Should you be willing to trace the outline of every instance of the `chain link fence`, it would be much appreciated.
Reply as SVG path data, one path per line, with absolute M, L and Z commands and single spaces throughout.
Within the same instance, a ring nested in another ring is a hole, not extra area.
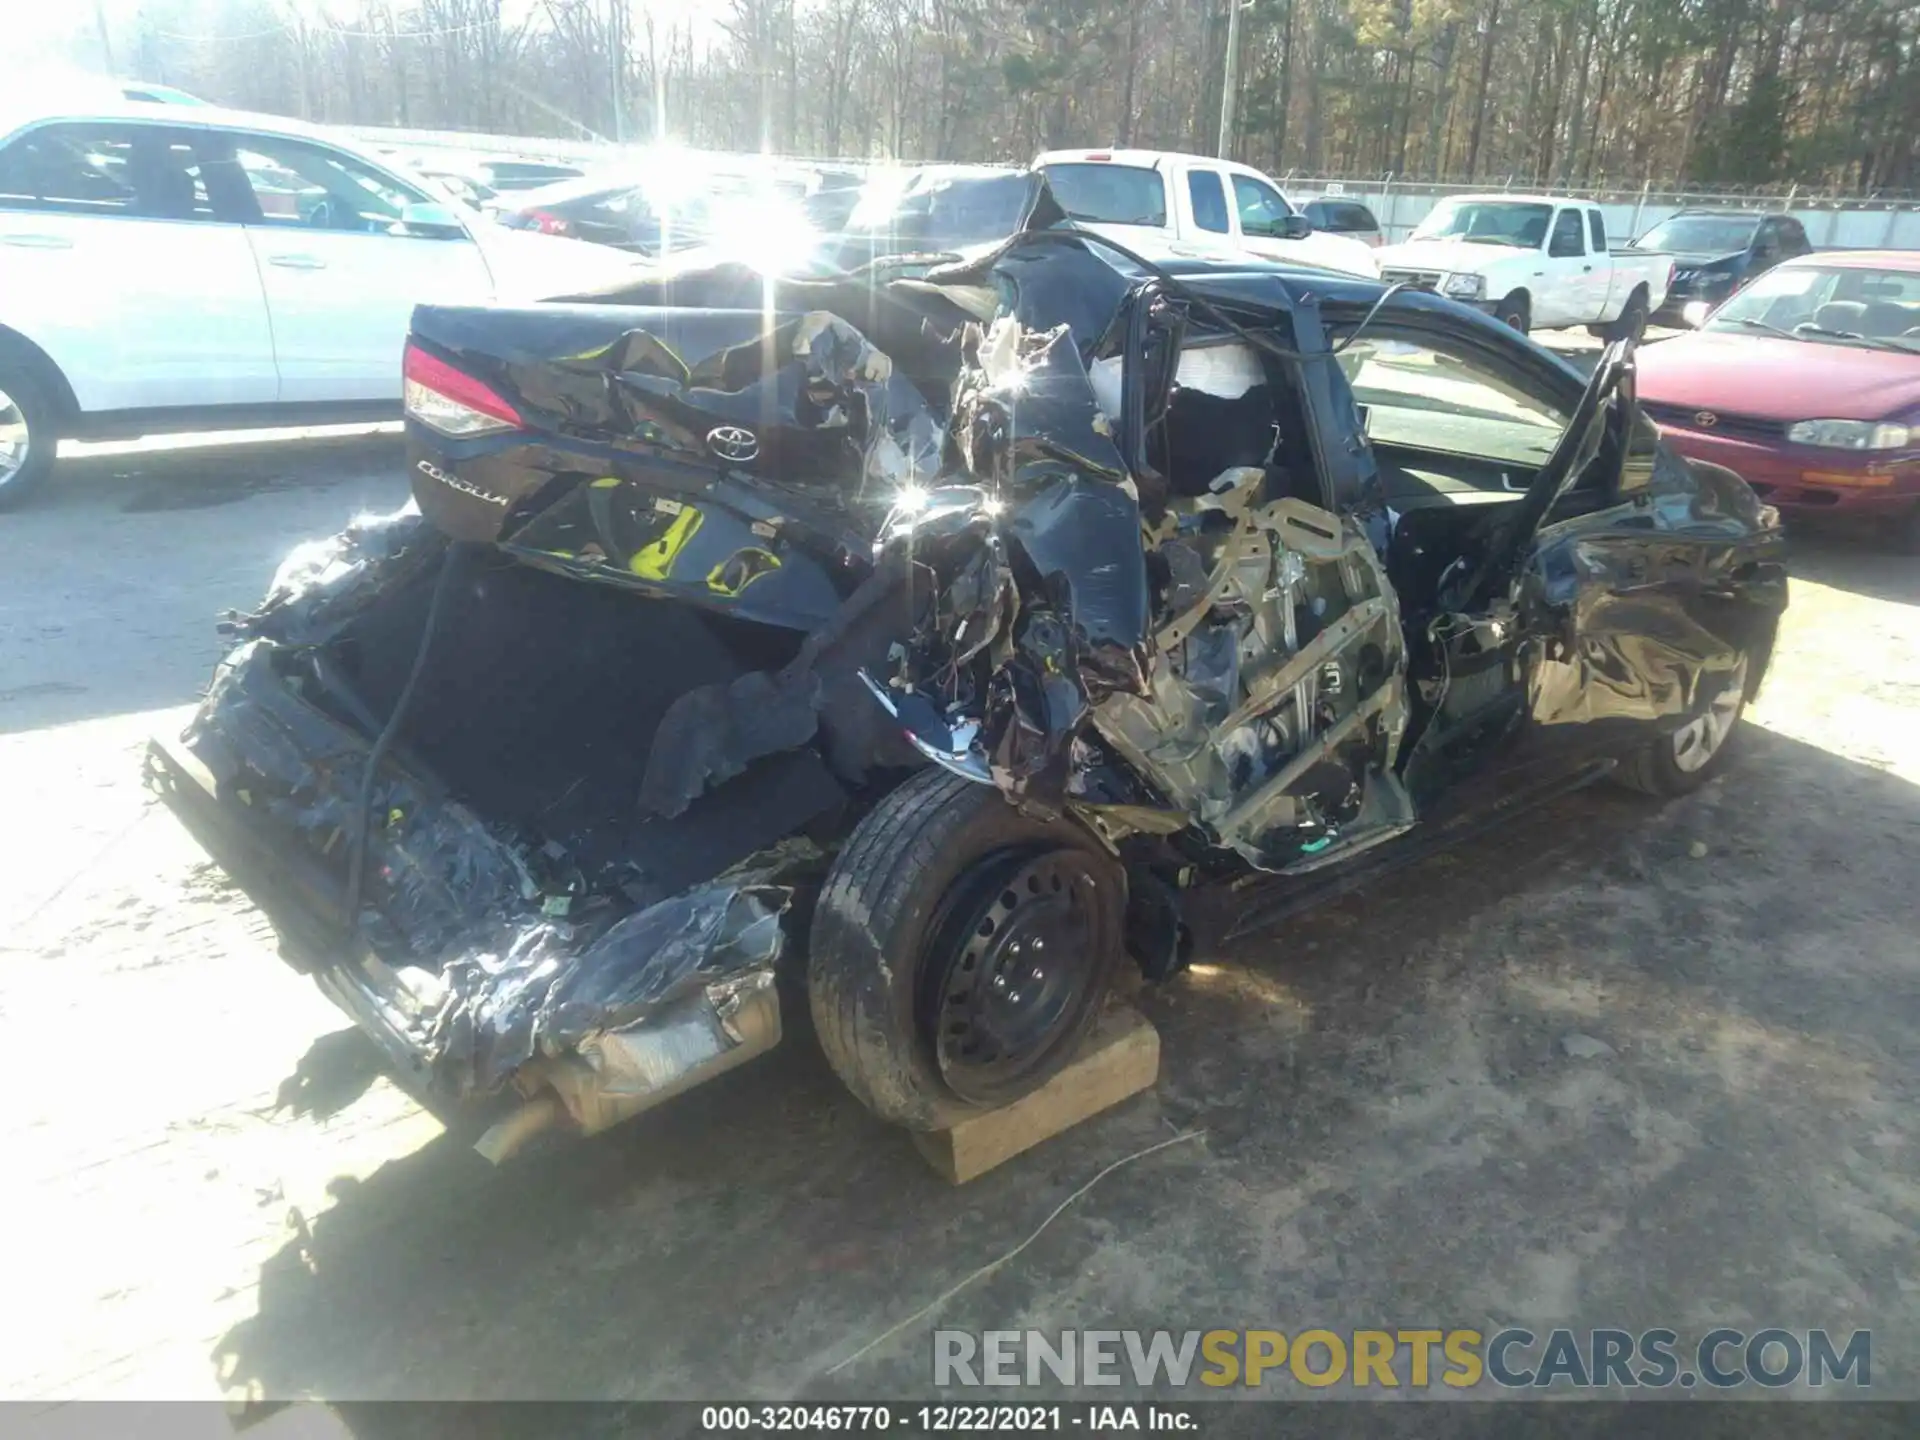
M 1737 209 L 1789 214 L 1800 221 L 1815 248 L 1920 248 L 1920 202 L 1909 196 L 1847 195 L 1793 188 L 1744 190 L 1656 187 L 1650 183 L 1639 187 L 1575 188 L 1550 192 L 1594 202 L 1602 208 L 1609 234 L 1619 243 L 1637 236 L 1685 208 Z M 1514 183 L 1439 183 L 1402 181 L 1390 176 L 1359 179 L 1291 173 L 1277 177 L 1295 204 L 1328 195 L 1364 203 L 1374 213 L 1388 242 L 1403 240 L 1439 201 L 1453 195 L 1532 190 Z
M 1793 186 L 1780 189 L 1687 189 L 1649 184 L 1556 190 L 1551 193 L 1593 201 L 1602 207 L 1610 237 L 1618 244 L 1638 236 L 1678 211 L 1695 208 L 1736 209 L 1786 213 L 1798 218 L 1815 248 L 1920 248 L 1920 197 L 1909 195 L 1850 195 Z M 1388 242 L 1403 240 L 1439 200 L 1452 195 L 1533 189 L 1517 182 L 1445 183 L 1409 181 L 1392 177 L 1313 176 L 1293 171 L 1276 177 L 1295 204 L 1325 195 L 1356 200 L 1372 209 Z M 647 148 L 600 141 L 490 135 L 465 132 L 350 127 L 349 132 L 367 143 L 414 150 L 452 149 L 564 161 L 590 166 L 643 156 Z M 786 156 L 790 160 L 864 170 L 877 162 Z

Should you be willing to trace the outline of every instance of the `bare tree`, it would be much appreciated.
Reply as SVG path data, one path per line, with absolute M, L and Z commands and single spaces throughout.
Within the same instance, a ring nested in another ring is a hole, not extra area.
M 1023 161 L 1040 145 L 1127 143 L 1174 148 L 1206 147 L 1218 122 L 1226 0 L 735 0 L 695 17 L 642 0 L 328 0 L 148 0 L 106 15 L 104 38 L 90 6 L 75 17 L 71 50 L 77 62 L 98 64 L 105 47 L 148 74 L 222 102 L 327 120 L 528 135 L 675 136 L 693 143 L 796 153 Z M 1464 178 L 1507 174 L 1543 184 L 1627 180 L 1909 187 L 1920 183 L 1920 0 L 1253 0 L 1243 16 L 1238 151 L 1273 168 Z

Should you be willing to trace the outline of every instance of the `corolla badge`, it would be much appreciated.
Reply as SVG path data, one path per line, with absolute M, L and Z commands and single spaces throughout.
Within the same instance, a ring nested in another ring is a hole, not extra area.
M 493 492 L 439 468 L 428 461 L 420 460 L 416 467 L 420 472 L 443 485 L 492 505 L 506 507 L 510 502 L 508 497 Z
M 1719 418 L 1715 412 L 1706 410 L 1696 411 L 1692 418 L 1698 427 L 1704 429 L 1711 429 L 1717 425 Z
M 757 439 L 751 430 L 735 426 L 719 426 L 708 432 L 705 441 L 716 456 L 731 463 L 748 463 L 757 456 L 759 448 Z

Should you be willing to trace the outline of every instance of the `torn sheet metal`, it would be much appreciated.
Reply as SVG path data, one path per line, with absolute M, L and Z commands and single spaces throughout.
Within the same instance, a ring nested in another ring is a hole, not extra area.
M 637 1025 L 675 1002 L 725 981 L 736 984 L 757 973 L 770 976 L 784 944 L 780 918 L 790 898 L 786 888 L 730 880 L 701 887 L 635 912 L 583 946 L 571 927 L 545 922 L 504 929 L 494 943 L 455 955 L 434 974 L 409 975 L 423 998 L 441 994 L 420 1039 L 439 1089 L 461 1097 L 492 1092 L 535 1056 L 556 1057 L 573 1052 L 589 1037 Z
M 941 467 L 945 432 L 918 386 L 848 321 L 823 311 L 784 315 L 760 310 L 635 310 L 620 316 L 626 327 L 609 337 L 606 325 L 560 306 L 502 335 L 490 310 L 427 306 L 415 313 L 415 339 L 481 371 L 524 414 L 607 446 L 587 481 L 618 492 L 628 481 L 645 480 L 650 493 L 642 496 L 578 494 L 581 477 L 554 486 L 551 475 L 516 463 L 512 451 L 476 457 L 459 473 L 433 459 L 415 464 L 412 477 L 417 502 L 435 524 L 457 539 L 508 540 L 619 578 L 650 578 L 620 517 L 653 504 L 659 492 L 678 503 L 691 500 L 718 471 L 816 492 L 813 503 L 831 512 L 870 506 L 865 534 L 899 488 L 931 480 Z M 571 504 L 556 516 L 553 492 L 564 492 Z M 521 529 L 536 498 L 531 535 Z
M 1072 330 L 1064 324 L 1043 332 L 1028 331 L 1011 317 L 1003 317 L 977 338 L 975 366 L 963 378 L 955 398 L 953 428 L 966 468 L 983 483 L 1018 484 L 1023 469 L 1041 462 L 1055 462 L 1083 475 L 1125 485 L 1129 480 L 1127 466 L 1114 440 L 1113 418 L 1102 411 Z
M 1294 499 L 1255 504 L 1261 471 L 1248 469 L 1223 473 L 1210 496 L 1182 510 L 1160 548 L 1172 578 L 1159 619 L 1148 694 L 1114 693 L 1095 708 L 1092 719 L 1102 738 L 1216 839 L 1262 869 L 1309 868 L 1337 843 L 1344 854 L 1363 835 L 1373 844 L 1411 822 L 1412 813 L 1393 771 L 1409 714 L 1402 682 L 1403 644 L 1397 600 L 1383 567 L 1358 524 Z
M 672 488 L 659 466 L 622 466 L 628 474 L 597 477 L 576 485 L 499 543 L 517 559 L 585 581 L 605 584 L 803 632 L 828 622 L 842 603 L 839 571 L 787 523 L 756 518 L 763 505 L 750 486 L 730 479 Z
M 335 536 L 296 544 L 277 568 L 256 611 L 227 614 L 221 622 L 222 634 L 241 640 L 265 638 L 284 644 L 310 644 L 328 637 L 359 607 L 377 602 L 386 589 L 411 573 L 427 571 L 438 565 L 446 547 L 446 535 L 424 519 L 415 501 L 386 514 L 365 513 L 355 517 Z
M 458 1101 L 496 1092 L 531 1058 L 571 1053 L 592 1036 L 633 1027 L 690 996 L 770 975 L 785 946 L 781 919 L 792 894 L 786 875 L 818 862 L 818 851 L 797 840 L 608 924 L 603 912 L 584 905 L 577 921 L 550 882 L 552 858 L 523 846 L 395 761 L 383 767 L 373 791 L 361 945 L 352 939 L 340 907 L 346 834 L 369 750 L 369 740 L 299 696 L 298 652 L 257 637 L 229 654 L 180 745 L 192 774 L 172 772 L 162 789 L 198 785 L 230 838 L 219 854 L 271 856 L 273 873 L 258 894 L 271 914 L 298 914 L 307 943 L 301 962 L 441 1095 Z M 293 607 L 306 627 L 315 623 L 296 588 L 255 624 L 271 629 Z

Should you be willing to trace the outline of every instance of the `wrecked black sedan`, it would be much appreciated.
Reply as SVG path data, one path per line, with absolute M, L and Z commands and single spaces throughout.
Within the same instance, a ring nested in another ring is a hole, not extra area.
M 1429 294 L 1260 262 L 1153 264 L 1042 216 L 989 254 L 910 277 L 777 278 L 731 266 L 659 278 L 590 304 L 417 310 L 405 358 L 412 507 L 291 555 L 258 611 L 229 621 L 236 641 L 185 735 L 152 748 L 153 782 L 278 924 L 288 951 L 428 1095 L 503 1106 L 481 1148 L 497 1158 L 550 1125 L 592 1133 L 763 1051 L 781 1038 L 780 987 L 804 987 L 824 1053 L 857 1097 L 888 1121 L 928 1129 L 1030 1092 L 1066 1061 L 1125 962 L 1165 979 L 1193 946 L 1281 919 L 1296 903 L 1602 773 L 1669 795 L 1711 776 L 1766 665 L 1787 592 L 1779 526 L 1732 472 L 1678 460 L 1636 412 L 1631 344 L 1610 346 L 1590 379 L 1491 320 Z

